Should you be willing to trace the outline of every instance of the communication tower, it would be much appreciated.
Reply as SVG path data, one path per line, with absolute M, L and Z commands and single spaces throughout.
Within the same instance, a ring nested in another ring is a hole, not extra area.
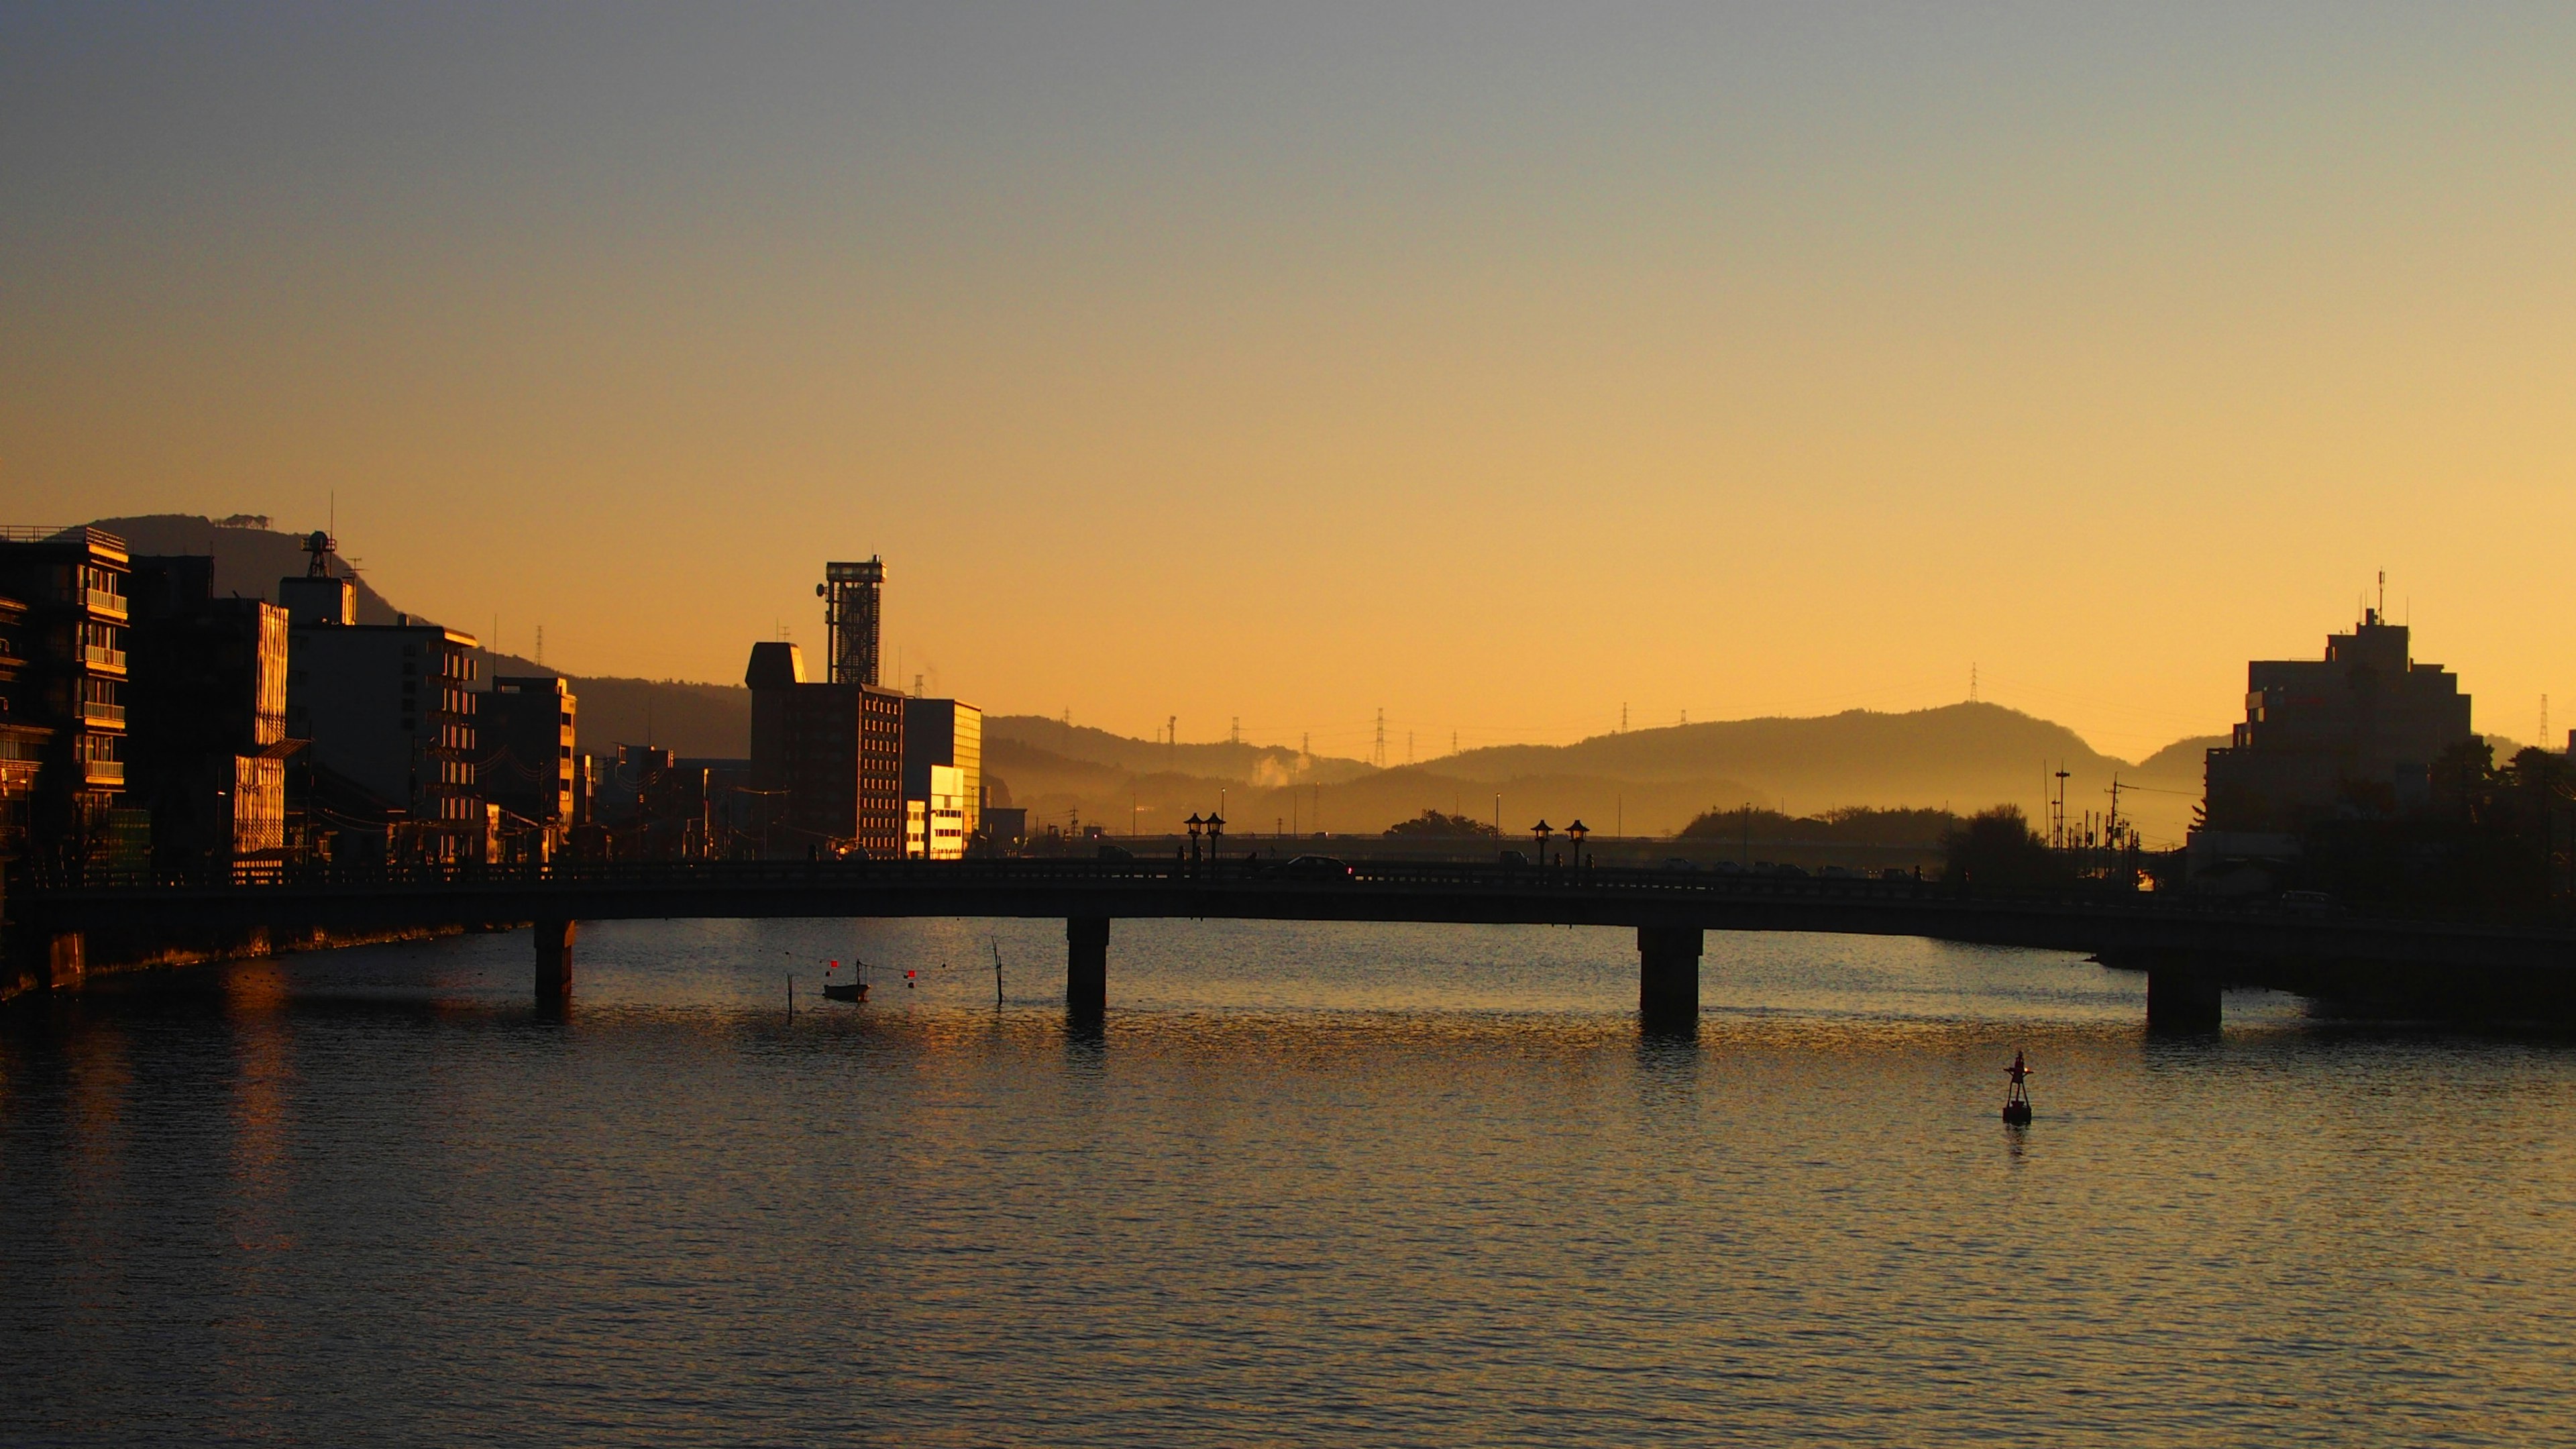
M 826 580 L 815 591 L 826 602 L 827 683 L 877 685 L 880 681 L 880 610 L 884 570 L 880 557 L 865 560 L 826 562 Z

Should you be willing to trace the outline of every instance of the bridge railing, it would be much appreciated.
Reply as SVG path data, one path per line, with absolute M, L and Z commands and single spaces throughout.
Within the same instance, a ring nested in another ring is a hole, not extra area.
M 2564 932 L 2576 926 L 2563 916 L 2505 919 L 2350 911 L 2277 901 L 2234 901 L 2168 892 L 1968 890 L 1945 882 L 1848 876 L 1497 863 L 1353 862 L 1344 878 L 1292 869 L 1277 860 L 1059 859 L 1007 858 L 956 861 L 790 860 L 559 860 L 550 863 L 412 862 L 258 862 L 223 870 L 174 874 L 137 870 L 44 868 L 37 862 L 18 862 L 11 875 L 11 896 L 81 900 L 85 909 L 113 909 L 114 900 L 217 893 L 227 896 L 393 895 L 499 891 L 519 897 L 511 908 L 543 909 L 529 893 L 898 889 L 955 894 L 962 914 L 973 914 L 975 892 L 1014 888 L 1114 894 L 1139 889 L 1273 893 L 1347 890 L 1592 901 L 1733 902 L 1917 909 L 2284 919 L 2335 915 L 2407 928 Z
M 666 890 L 900 887 L 966 891 L 1001 887 L 1271 890 L 1389 890 L 1484 894 L 1899 902 L 1967 901 L 2032 906 L 2208 911 L 2243 909 L 2226 903 L 2170 895 L 1967 892 L 1937 881 L 1846 876 L 1439 862 L 1354 862 L 1346 879 L 1269 860 L 1184 861 L 1159 859 L 1091 860 L 1009 858 L 956 861 L 793 860 L 567 860 L 515 863 L 417 861 L 240 863 L 224 870 L 178 873 L 93 868 L 22 871 L 19 882 L 37 892 L 419 892 L 511 890 Z

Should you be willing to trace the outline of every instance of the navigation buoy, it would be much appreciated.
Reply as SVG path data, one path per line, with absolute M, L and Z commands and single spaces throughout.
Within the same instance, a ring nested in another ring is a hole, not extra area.
M 2002 1109 L 2002 1120 L 2008 1125 L 2027 1126 L 2032 1120 L 2033 1114 L 2026 1083 L 2032 1072 L 2026 1063 L 2023 1053 L 2017 1050 L 2015 1058 L 2007 1073 L 2009 1081 L 2007 1100 Z

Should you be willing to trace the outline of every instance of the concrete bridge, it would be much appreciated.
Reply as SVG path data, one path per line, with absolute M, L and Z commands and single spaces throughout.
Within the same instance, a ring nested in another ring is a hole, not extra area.
M 23 893 L 16 902 L 18 939 L 42 955 L 36 973 L 58 981 L 92 967 L 216 958 L 444 930 L 533 927 L 535 988 L 542 998 L 571 989 L 578 922 L 660 918 L 1056 917 L 1067 921 L 1067 1006 L 1076 1016 L 1105 1010 L 1113 920 L 1124 918 L 1202 918 L 1609 926 L 1637 931 L 1640 1015 L 1652 1026 L 1696 1020 L 1704 933 L 1710 930 L 1900 935 L 2079 952 L 2147 974 L 2149 1024 L 2191 1030 L 2216 1026 L 2224 986 L 2262 986 L 2332 999 L 2534 1018 L 2576 1018 L 2576 931 L 2373 918 L 2271 907 L 2237 908 L 2158 897 L 1971 894 L 1933 882 L 1639 870 L 1359 862 L 1347 875 L 1296 872 L 1271 862 L 1007 861 L 949 862 L 651 862 L 298 875 L 215 884 L 88 883 Z

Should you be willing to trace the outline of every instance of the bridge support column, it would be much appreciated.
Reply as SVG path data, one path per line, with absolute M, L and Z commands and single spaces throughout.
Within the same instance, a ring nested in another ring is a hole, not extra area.
M 1110 930 L 1109 917 L 1070 917 L 1067 922 L 1068 962 L 1066 1001 L 1068 1013 L 1094 1017 L 1105 1014 L 1107 954 Z
M 2221 1028 L 2221 984 L 2216 976 L 2178 964 L 2149 967 L 2147 975 L 2147 1027 L 2153 1032 L 2211 1032 Z
M 1699 976 L 1704 934 L 1701 927 L 1644 926 L 1637 929 L 1640 960 L 1640 1015 L 1648 1027 L 1664 1029 L 1695 1027 L 1699 1013 Z
M 572 985 L 574 946 L 578 924 L 570 920 L 553 921 L 539 920 L 533 926 L 535 961 L 534 983 L 536 995 L 542 999 L 557 999 L 568 994 Z

